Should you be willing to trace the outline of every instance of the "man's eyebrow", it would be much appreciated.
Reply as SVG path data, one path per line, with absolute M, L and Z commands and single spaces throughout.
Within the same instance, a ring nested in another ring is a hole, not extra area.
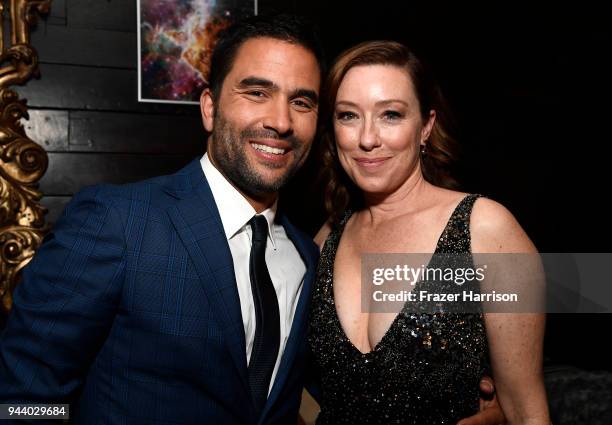
M 243 79 L 239 82 L 238 87 L 241 88 L 246 88 L 256 86 L 266 88 L 279 88 L 271 81 L 263 78 L 252 76 Z
M 316 105 L 317 103 L 318 105 L 318 96 L 316 92 L 316 91 L 309 89 L 297 89 L 291 93 L 290 98 L 304 97 L 310 99 L 310 101 Z
M 259 87 L 271 89 L 276 90 L 280 88 L 273 82 L 264 78 L 254 76 L 250 76 L 241 80 L 238 85 L 238 88 L 243 89 L 253 87 Z M 290 98 L 304 97 L 310 99 L 314 104 L 318 104 L 318 96 L 315 90 L 307 89 L 296 89 L 290 94 Z

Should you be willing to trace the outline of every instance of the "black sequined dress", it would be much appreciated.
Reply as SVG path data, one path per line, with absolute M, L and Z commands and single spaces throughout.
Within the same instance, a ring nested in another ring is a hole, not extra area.
M 310 321 L 309 342 L 320 375 L 321 391 L 321 411 L 316 425 L 365 424 L 455 424 L 461 419 L 477 412 L 479 405 L 479 381 L 482 375 L 488 372 L 488 348 L 482 314 L 452 313 L 414 313 L 414 303 L 407 302 L 379 343 L 369 353 L 361 353 L 350 341 L 342 329 L 336 310 L 332 290 L 334 260 L 343 229 L 351 214 L 347 212 L 337 227 L 329 234 L 322 251 L 317 276 Z M 479 195 L 467 195 L 457 206 L 438 241 L 435 253 L 470 253 L 469 219 L 473 204 Z

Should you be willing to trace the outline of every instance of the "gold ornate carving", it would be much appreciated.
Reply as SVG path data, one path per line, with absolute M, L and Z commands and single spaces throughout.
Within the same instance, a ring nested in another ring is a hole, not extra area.
M 41 242 L 46 229 L 44 218 L 46 211 L 38 202 L 42 195 L 37 189 L 37 183 L 46 171 L 48 163 L 47 155 L 43 148 L 27 137 L 21 122 L 22 118 L 28 119 L 26 100 L 21 99 L 9 86 L 24 84 L 30 79 L 38 74 L 38 58 L 36 50 L 30 45 L 30 28 L 36 24 L 38 16 L 49 12 L 51 0 L 0 0 L 0 269 L 1 273 L 0 288 L 0 312 L 10 310 L 12 291 L 17 283 L 21 269 L 29 262 Z M 5 39 L 5 15 L 8 10 L 10 17 L 10 44 Z

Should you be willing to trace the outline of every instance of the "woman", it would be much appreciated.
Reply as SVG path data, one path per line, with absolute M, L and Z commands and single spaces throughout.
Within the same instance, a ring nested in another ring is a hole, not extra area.
M 322 251 L 311 316 L 310 344 L 321 375 L 322 401 L 318 424 L 453 424 L 478 410 L 478 381 L 488 371 L 489 357 L 500 403 L 510 424 L 549 424 L 548 413 L 541 371 L 544 316 L 539 314 L 413 314 L 406 307 L 398 314 L 361 312 L 361 253 L 536 253 L 535 247 L 512 215 L 501 205 L 485 198 L 452 190 L 455 183 L 447 172 L 453 156 L 453 144 L 443 127 L 439 92 L 419 60 L 402 44 L 386 41 L 374 41 L 358 45 L 342 53 L 329 73 L 322 110 L 325 164 L 330 175 L 325 202 L 331 217 L 315 237 Z

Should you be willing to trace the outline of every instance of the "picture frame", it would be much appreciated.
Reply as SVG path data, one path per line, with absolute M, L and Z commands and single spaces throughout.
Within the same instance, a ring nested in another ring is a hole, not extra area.
M 137 0 L 138 80 L 138 102 L 182 104 L 198 104 L 201 92 L 206 86 L 211 54 L 218 35 L 233 20 L 244 15 L 252 14 L 257 15 L 258 9 L 258 0 Z

